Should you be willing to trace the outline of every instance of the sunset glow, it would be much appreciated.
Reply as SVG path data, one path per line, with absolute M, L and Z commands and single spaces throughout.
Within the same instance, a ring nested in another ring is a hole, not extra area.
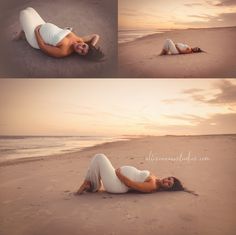
M 34 80 L 21 79 L 17 80 L 0 80 L 0 98 L 1 102 L 0 109 L 1 118 L 0 125 L 0 135 L 116 135 L 144 135 L 189 134 L 231 133 L 236 132 L 235 122 L 236 118 L 236 84 L 235 80 L 199 79 L 184 80 L 180 79 L 162 79 L 154 80 L 146 79 L 140 80 L 104 79 L 100 80 L 92 79 L 87 80 L 83 79 L 43 80 Z
M 236 26 L 236 0 L 222 0 L 216 1 L 208 0 L 197 0 L 193 1 L 185 0 L 171 0 L 161 1 L 151 0 L 147 1 L 139 0 L 119 0 L 119 29 L 172 29 L 195 28 L 220 27 Z

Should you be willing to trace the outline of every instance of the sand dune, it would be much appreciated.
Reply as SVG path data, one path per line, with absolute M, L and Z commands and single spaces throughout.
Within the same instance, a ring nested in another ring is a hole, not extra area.
M 236 27 L 230 27 L 228 28 L 191 29 L 185 30 L 176 30 L 159 34 L 152 35 L 141 38 L 134 41 L 122 44 L 119 45 L 119 76 L 124 77 L 135 77 L 140 78 L 144 77 L 183 78 L 200 78 L 204 77 L 211 78 L 227 78 L 236 76 L 236 68 L 235 64 L 236 58 L 235 47 L 236 31 Z M 198 46 L 208 53 L 162 56 L 158 56 L 163 46 L 164 40 L 169 38 L 176 42 L 183 42 L 193 47 Z
M 9 235 L 35 235 L 68 234 L 72 235 L 79 234 L 124 234 L 194 235 L 198 234 L 227 235 L 235 235 L 235 196 L 236 190 L 234 182 L 235 176 L 235 166 L 236 138 L 234 134 L 224 136 L 185 136 L 147 137 L 111 143 L 89 148 L 79 152 L 39 159 L 35 161 L 18 164 L 1 165 L 0 170 L 0 234 Z M 124 165 L 132 165 L 142 169 L 148 169 L 160 177 L 174 175 L 180 178 L 188 188 L 196 191 L 199 195 L 198 197 L 182 192 L 165 192 L 149 194 L 132 193 L 119 195 L 109 194 L 104 192 L 96 193 L 89 193 L 76 197 L 72 195 L 82 181 L 91 158 L 94 154 L 103 152 L 111 159 L 115 168 Z M 190 156 L 198 160 L 168 161 L 154 159 L 161 157 L 178 157 L 182 153 L 182 157 L 187 157 L 190 151 Z M 199 157 L 205 157 L 205 160 L 200 160 Z M 149 155 L 153 158 L 148 160 Z

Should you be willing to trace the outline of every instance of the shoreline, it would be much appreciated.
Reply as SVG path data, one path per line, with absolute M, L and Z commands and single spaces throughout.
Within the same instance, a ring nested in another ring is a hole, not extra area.
M 117 235 L 135 234 L 139 235 L 148 234 L 173 235 L 174 230 L 176 234 L 187 235 L 205 234 L 212 235 L 235 235 L 235 210 L 236 206 L 234 197 L 236 189 L 232 182 L 236 175 L 235 168 L 236 139 L 235 135 L 187 136 L 148 136 L 127 141 L 109 143 L 86 149 L 80 152 L 67 154 L 52 159 L 48 158 L 41 161 L 32 161 L 25 164 L 19 164 L 1 167 L 0 187 L 1 223 L 0 233 L 6 235 L 38 235 L 42 234 L 49 235 L 53 234 L 62 235 L 95 234 L 100 235 L 104 234 Z M 157 192 L 149 194 L 138 193 L 112 194 L 102 191 L 98 193 L 86 193 L 76 198 L 73 194 L 83 181 L 92 157 L 98 153 L 104 153 L 109 159 L 116 170 L 119 166 L 129 165 L 141 170 L 148 170 L 159 178 L 174 176 L 180 179 L 186 188 L 193 190 L 200 195 L 197 197 L 185 192 Z M 207 156 L 211 160 L 205 161 L 178 161 L 162 160 L 154 161 L 145 159 L 151 151 L 156 156 L 171 156 L 178 153 L 191 151 L 194 156 Z M 224 184 L 224 190 L 218 187 Z
M 203 28 L 194 28 L 178 29 L 165 29 L 164 31 L 160 30 L 160 33 L 156 33 L 145 35 L 141 37 L 140 37 L 128 42 L 118 43 L 119 46 L 134 42 L 140 40 L 145 39 L 152 38 L 152 36 L 156 36 L 161 35 L 172 32 L 183 31 L 194 30 L 198 31 L 196 30 L 207 30 L 224 29 L 229 29 L 236 28 L 236 26 L 229 26 L 227 27 L 219 27 Z
M 236 59 L 236 55 L 232 49 L 234 47 L 236 36 L 236 26 L 232 27 L 205 28 L 201 29 L 190 29 L 176 30 L 158 34 L 151 35 L 137 39 L 131 42 L 119 44 L 118 50 L 119 54 L 118 58 L 119 62 L 118 71 L 118 76 L 122 78 L 182 78 L 190 79 L 193 78 L 234 78 L 236 75 L 236 70 L 234 62 Z M 195 53 L 172 55 L 160 56 L 164 43 L 166 39 L 171 39 L 175 42 L 185 43 L 191 47 L 199 47 L 206 53 Z
M 119 139 L 114 141 L 97 144 L 93 145 L 94 146 L 83 147 L 79 150 L 68 150 L 68 152 L 61 153 L 35 157 L 28 157 L 9 160 L 7 160 L 0 162 L 0 168 L 3 167 L 20 164 L 33 162 L 38 161 L 53 160 L 70 158 L 70 157 L 74 158 L 74 155 L 81 154 L 101 148 L 111 147 L 113 145 L 119 145 L 125 142 L 131 142 L 136 140 L 140 140 L 152 138 L 193 138 L 210 137 L 208 138 L 217 137 L 235 137 L 236 139 L 236 133 L 234 134 L 216 134 L 194 135 L 159 135 L 161 136 L 155 135 L 141 135 L 134 137 L 130 137 L 130 135 L 127 139 L 124 135 L 124 139 Z
M 131 141 L 129 140 L 135 139 L 135 137 L 131 138 L 132 137 L 126 138 L 128 137 L 122 137 L 124 138 L 119 137 L 113 141 L 109 141 L 92 145 L 92 146 L 83 147 L 74 149 L 70 149 L 63 151 L 65 152 L 58 153 L 54 153 L 47 155 L 38 156 L 28 157 L 24 157 L 12 159 L 8 159 L 1 161 L 0 162 L 0 167 L 5 166 L 18 164 L 36 161 L 39 161 L 48 159 L 52 159 L 63 158 L 63 156 L 65 156 L 73 154 L 92 149 L 105 145 L 105 146 L 113 143 L 117 143 L 127 141 Z M 35 138 L 37 138 L 36 136 Z

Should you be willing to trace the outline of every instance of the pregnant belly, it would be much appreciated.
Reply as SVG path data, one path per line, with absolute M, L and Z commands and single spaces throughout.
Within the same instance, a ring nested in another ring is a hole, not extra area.
M 55 46 L 61 42 L 67 35 L 71 33 L 71 31 L 66 29 L 62 29 L 53 24 L 49 23 L 45 23 L 45 24 L 41 26 L 40 30 L 40 34 L 44 42 L 50 45 Z
M 139 170 L 136 168 L 132 166 L 122 166 L 121 168 L 120 166 L 121 172 L 121 173 L 133 181 L 138 182 L 144 182 L 146 179 L 150 174 L 150 172 L 146 170 Z

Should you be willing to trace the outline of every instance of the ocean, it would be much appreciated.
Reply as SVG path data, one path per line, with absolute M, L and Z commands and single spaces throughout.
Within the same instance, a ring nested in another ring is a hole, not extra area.
M 112 142 L 120 140 L 127 140 L 126 138 L 120 137 L 88 136 L 79 136 L 75 137 L 61 136 L 60 137 L 52 136 L 1 136 L 0 139 L 0 162 L 16 159 L 25 158 L 29 158 L 47 156 L 57 154 L 73 152 L 81 150 L 82 148 L 89 147 L 108 142 Z
M 137 39 L 146 36 L 159 33 L 163 33 L 170 30 L 131 30 L 121 29 L 123 30 L 119 30 L 118 35 L 118 43 L 124 43 L 136 40 Z

